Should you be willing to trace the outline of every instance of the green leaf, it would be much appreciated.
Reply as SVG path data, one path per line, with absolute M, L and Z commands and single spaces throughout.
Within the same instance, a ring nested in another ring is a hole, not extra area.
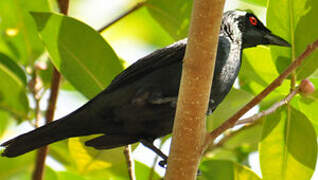
M 87 147 L 83 145 L 83 140 L 84 142 L 87 138 L 85 137 L 84 136 L 85 140 L 81 139 L 79 137 L 70 139 L 68 144 L 70 149 L 71 158 L 72 157 L 77 167 L 77 171 L 81 174 L 86 174 L 90 172 L 91 171 L 109 168 L 110 167 L 112 166 L 112 163 L 108 162 L 107 156 L 111 157 L 112 159 L 113 153 L 111 153 L 117 150 L 118 151 L 120 150 L 116 149 L 115 149 L 108 151 L 95 150 L 95 149 L 91 147 Z M 120 156 L 116 156 L 115 159 L 118 158 L 118 162 L 123 161 L 123 157 Z M 103 161 L 104 155 L 106 160 L 107 161 Z
M 265 121 L 262 132 L 262 140 L 260 146 L 260 160 L 262 173 L 265 180 L 269 179 L 270 180 L 274 179 L 287 180 L 293 179 L 302 180 L 302 179 L 307 180 L 311 177 L 314 171 L 317 157 L 317 144 L 315 131 L 307 117 L 296 109 L 292 108 L 283 107 L 274 113 L 268 116 Z
M 270 30 L 272 30 L 275 34 L 279 35 L 291 43 L 292 48 L 275 47 L 271 47 L 271 53 L 274 61 L 275 61 L 277 68 L 280 72 L 287 67 L 288 64 L 290 64 L 291 60 L 299 56 L 307 46 L 311 42 L 318 38 L 318 34 L 316 33 L 318 26 L 317 24 L 313 23 L 318 15 L 317 10 L 317 1 L 313 0 L 287 0 L 285 1 L 269 0 L 267 12 L 267 24 Z M 316 51 L 310 58 L 306 59 L 304 63 L 298 70 L 297 74 L 299 79 L 303 79 L 311 74 L 316 70 L 318 66 L 318 62 L 316 61 L 318 53 Z
M 38 30 L 49 52 L 53 63 L 64 76 L 73 86 L 87 97 L 91 98 L 95 96 L 107 86 L 111 81 L 123 68 L 118 58 L 113 50 L 99 34 L 99 33 L 87 25 L 79 21 L 72 18 L 51 13 L 31 13 L 37 24 Z
M 316 23 L 311 23 L 317 20 L 318 14 L 318 1 L 314 0 L 307 0 L 307 8 L 310 9 L 309 12 L 300 19 L 295 31 L 295 41 L 297 42 L 296 47 L 296 53 L 297 55 L 303 52 L 304 48 L 308 45 L 312 43 L 313 41 L 318 39 L 317 28 L 318 30 L 318 24 Z M 318 63 L 317 61 L 318 55 L 318 51 L 316 50 L 313 54 L 304 61 L 302 66 L 298 68 L 297 72 L 298 78 L 299 79 L 304 79 L 316 71 L 318 67 Z
M 245 49 L 244 51 L 241 70 L 239 74 L 239 77 L 241 88 L 256 95 L 266 88 L 272 81 L 276 79 L 279 75 L 276 65 L 273 61 L 270 49 L 267 47 L 261 46 L 257 46 L 259 47 Z M 290 89 L 290 82 L 285 79 L 282 84 L 264 99 L 260 104 L 260 109 L 263 110 L 267 108 L 276 102 L 282 99 L 285 95 L 289 93 Z M 280 60 L 276 62 L 281 62 Z
M 64 141 L 59 141 L 50 145 L 50 149 L 49 154 L 51 156 L 56 160 L 63 164 L 64 166 L 71 167 L 75 164 L 71 157 L 68 146 L 68 140 L 62 140 Z
M 249 3 L 255 5 L 266 7 L 267 3 L 267 0 L 240 0 L 240 1 Z
M 9 124 L 10 117 L 8 113 L 5 111 L 0 110 L 0 139 L 6 130 Z
M 208 117 L 207 122 L 207 128 L 209 131 L 212 130 L 217 127 L 223 122 L 233 115 L 233 114 L 243 106 L 251 99 L 252 99 L 252 95 L 242 90 L 238 90 L 233 88 L 232 89 L 229 94 L 228 94 L 224 100 L 212 114 Z
M 318 91 L 317 91 L 311 95 L 305 96 L 301 96 L 298 101 L 297 100 L 299 106 L 299 110 L 306 115 L 309 120 L 310 120 L 314 127 L 316 131 L 317 134 L 318 132 L 318 121 L 317 116 L 318 118 L 318 113 L 317 108 L 318 110 Z
M 75 174 L 75 173 L 63 171 L 64 172 L 58 172 L 58 180 L 86 180 L 86 178 L 85 178 L 80 175 Z
M 142 163 L 138 161 L 135 161 L 135 169 L 136 179 L 141 180 L 149 180 L 149 176 L 150 174 L 151 168 Z M 153 173 L 152 180 L 158 180 L 162 178 L 154 171 Z
M 2 53 L 0 53 L 0 64 L 8 68 L 10 71 L 15 73 L 16 75 L 25 86 L 27 84 L 27 80 L 25 72 L 23 71 L 21 67 L 14 62 L 11 58 L 6 55 Z
M 254 124 L 248 125 L 245 126 L 238 130 L 234 133 L 224 142 L 223 146 L 227 149 L 233 149 L 235 148 L 242 147 L 247 150 L 251 152 L 257 150 L 257 145 L 261 138 L 261 136 L 262 122 L 261 124 L 262 119 L 259 119 L 260 122 Z
M 0 178 L 1 180 L 12 179 L 26 179 L 30 178 L 30 176 L 27 178 L 21 178 L 22 176 L 26 177 L 26 175 L 30 175 L 30 171 L 32 170 L 34 161 L 34 154 L 36 153 L 28 153 L 24 155 L 23 155 L 13 159 L 14 158 L 8 158 L 0 157 Z
M 146 8 L 141 8 L 133 13 L 132 13 L 119 21 L 113 26 L 102 32 L 103 37 L 109 41 L 110 43 L 114 42 L 115 47 L 117 42 L 121 42 L 124 38 L 126 40 L 130 40 L 129 42 L 137 40 L 138 44 L 143 42 L 146 46 L 151 45 L 153 48 L 158 47 L 163 47 L 169 45 L 175 41 L 162 27 L 150 14 Z M 123 54 L 122 57 L 126 57 Z
M 260 47 L 249 48 L 244 50 L 242 64 L 242 69 L 239 74 L 241 79 L 246 79 L 245 83 L 249 83 L 252 81 L 254 81 L 260 85 L 264 87 L 265 87 L 275 79 L 279 74 L 276 70 L 275 64 L 273 63 L 269 48 L 262 46 L 258 46 Z
M 173 0 L 175 1 L 167 0 L 148 0 L 145 5 L 150 13 L 169 34 L 176 40 L 178 40 L 187 37 L 190 21 L 190 17 L 192 9 L 192 5 L 193 1 L 191 0 L 183 1 L 185 0 Z
M 199 177 L 199 179 L 206 180 L 260 180 L 260 177 L 259 177 L 251 170 L 245 166 L 239 165 L 241 164 L 236 163 L 226 160 L 209 160 L 202 162 L 200 166 L 200 170 L 202 173 L 202 177 Z
M 4 55 L 0 55 L 0 109 L 6 110 L 14 115 L 18 119 L 27 119 L 27 115 L 29 110 L 28 98 L 27 100 L 25 85 L 26 85 L 26 79 L 23 70 L 8 57 Z
M 124 147 L 117 148 L 106 150 L 96 150 L 96 149 L 92 147 L 88 147 L 84 145 L 84 142 L 91 139 L 97 136 L 87 136 L 85 137 L 81 137 L 73 138 L 69 139 L 69 143 L 68 143 L 70 151 L 71 156 L 75 162 L 77 169 L 77 171 L 81 174 L 90 174 L 100 170 L 105 171 L 105 173 L 107 169 L 115 170 L 114 169 L 119 167 L 126 163 L 126 161 L 123 152 Z M 126 170 L 124 170 L 124 175 L 128 175 Z M 137 146 L 133 146 L 134 149 Z
M 8 1 L 0 1 L 0 16 L 1 22 L 0 31 L 1 35 L 0 42 L 0 51 L 8 53 L 12 57 L 13 57 L 21 62 L 26 65 L 33 63 L 36 58 L 38 58 L 41 53 L 43 53 L 44 48 L 37 34 L 36 28 L 34 22 L 31 17 L 27 11 L 29 10 L 38 11 L 47 11 L 49 10 L 47 1 L 45 0 L 30 1 L 26 0 L 12 0 Z
M 51 167 L 47 166 L 46 165 L 45 170 L 44 179 L 47 180 L 58 180 L 58 176 L 57 172 L 54 171 Z M 30 178 L 31 174 L 29 174 L 28 179 Z

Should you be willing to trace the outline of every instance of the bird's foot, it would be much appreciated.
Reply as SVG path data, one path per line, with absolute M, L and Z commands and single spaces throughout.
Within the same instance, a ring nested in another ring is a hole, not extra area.
M 160 165 L 162 168 L 166 168 L 167 166 L 167 160 L 161 160 L 163 161 L 159 161 L 158 165 L 159 163 L 159 167 Z

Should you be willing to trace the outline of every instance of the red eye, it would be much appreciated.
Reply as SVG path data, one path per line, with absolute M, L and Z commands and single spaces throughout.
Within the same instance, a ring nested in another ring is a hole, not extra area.
M 249 17 L 249 19 L 250 23 L 254 26 L 256 26 L 258 23 L 257 19 L 254 17 L 253 16 Z

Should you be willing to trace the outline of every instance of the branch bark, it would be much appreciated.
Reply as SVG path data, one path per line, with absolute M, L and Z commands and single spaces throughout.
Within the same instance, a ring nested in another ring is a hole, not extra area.
M 118 17 L 109 23 L 105 25 L 96 31 L 98 31 L 100 33 L 104 31 L 105 29 L 109 28 L 109 27 L 125 17 L 130 14 L 134 12 L 142 7 L 143 7 L 146 2 L 147 1 L 142 1 L 144 2 L 140 2 L 138 3 L 129 10 Z
M 220 126 L 214 130 L 207 136 L 205 144 L 205 148 L 207 148 L 209 144 L 214 142 L 215 138 L 217 137 L 221 134 L 226 130 L 233 127 L 239 119 L 242 116 L 252 108 L 256 105 L 270 93 L 275 89 L 280 86 L 284 79 L 286 79 L 296 68 L 300 66 L 303 60 L 314 52 L 318 47 L 318 40 L 316 40 L 306 48 L 306 49 L 285 71 L 278 77 L 266 88 L 259 94 L 255 97 L 247 104 L 243 107 L 230 118 L 226 121 Z
M 175 179 L 192 180 L 196 178 L 198 167 L 202 153 L 202 148 L 206 135 L 205 122 L 214 69 L 214 65 L 218 41 L 219 28 L 221 23 L 221 19 L 223 14 L 224 0 L 195 0 L 193 6 L 188 43 L 183 63 L 183 67 L 177 106 L 176 115 L 174 123 L 172 142 L 166 175 L 166 179 L 171 180 Z
M 53 74 L 51 82 L 51 93 L 49 99 L 49 103 L 48 108 L 46 112 L 46 123 L 52 122 L 54 118 L 54 114 L 56 105 L 59 88 L 60 85 L 61 75 L 54 66 L 53 70 Z M 38 150 L 36 158 L 36 162 L 35 169 L 33 173 L 32 178 L 34 180 L 42 180 L 44 175 L 45 162 L 48 151 L 48 146 L 44 146 Z M 69 0 L 58 0 L 58 4 L 61 12 L 65 15 L 67 15 L 67 13 L 69 5 Z

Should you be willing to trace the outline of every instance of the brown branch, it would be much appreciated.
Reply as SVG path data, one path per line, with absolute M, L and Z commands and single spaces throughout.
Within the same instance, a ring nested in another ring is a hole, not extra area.
M 128 172 L 130 180 L 136 180 L 135 171 L 134 165 L 134 161 L 132 157 L 131 145 L 128 145 L 124 147 L 124 154 L 126 159 L 128 170 Z
M 235 125 L 240 125 L 249 123 L 253 123 L 259 119 L 265 116 L 273 113 L 279 108 L 284 105 L 288 104 L 292 99 L 299 91 L 299 89 L 297 88 L 293 90 L 284 98 L 284 99 L 274 104 L 269 108 L 250 117 L 240 120 L 235 123 Z
M 53 74 L 51 82 L 51 91 L 49 99 L 49 103 L 48 108 L 46 112 L 46 123 L 52 122 L 54 118 L 54 114 L 56 105 L 59 88 L 60 85 L 61 75 L 54 66 L 53 68 Z M 42 180 L 44 175 L 45 162 L 48 151 L 48 146 L 44 146 L 38 150 L 36 158 L 36 162 L 35 169 L 33 173 L 32 178 L 34 180 Z M 61 12 L 65 15 L 67 15 L 69 4 L 69 0 L 58 0 L 58 4 Z
M 58 0 L 58 4 L 60 11 L 62 14 L 67 15 L 68 13 L 69 4 L 69 0 Z
M 220 126 L 207 135 L 207 136 L 204 149 L 206 149 L 210 143 L 212 143 L 216 137 L 223 133 L 226 130 L 233 127 L 239 119 L 242 116 L 247 112 L 253 107 L 256 105 L 270 93 L 275 89 L 280 86 L 284 79 L 288 77 L 298 66 L 300 66 L 303 60 L 310 55 L 311 55 L 316 48 L 318 48 L 318 40 L 317 40 L 311 44 L 306 49 L 285 71 L 278 77 L 265 89 L 259 94 L 255 97 L 247 104 L 243 107 L 230 118 L 226 121 Z
M 182 74 L 176 111 L 173 130 L 172 141 L 166 174 L 166 180 L 191 180 L 196 179 L 197 171 L 202 153 L 202 144 L 204 141 L 206 132 L 205 123 L 206 115 L 213 76 L 214 66 L 218 41 L 218 35 L 221 23 L 221 19 L 223 15 L 224 0 L 194 0 L 190 26 L 188 43 L 183 61 Z
M 53 74 L 51 85 L 51 92 L 49 100 L 49 105 L 46 114 L 46 123 L 52 122 L 54 117 L 54 113 L 57 99 L 59 87 L 61 76 L 59 72 L 54 67 Z M 33 176 L 33 180 L 41 180 L 43 179 L 45 163 L 46 158 L 48 150 L 48 146 L 43 146 L 45 147 L 40 148 L 37 153 L 35 171 L 34 169 Z
M 129 10 L 118 17 L 109 23 L 105 25 L 96 31 L 101 32 L 108 28 L 112 25 L 114 24 L 123 18 L 139 9 L 144 6 L 144 4 L 147 2 L 146 1 L 140 2 L 138 3 Z

